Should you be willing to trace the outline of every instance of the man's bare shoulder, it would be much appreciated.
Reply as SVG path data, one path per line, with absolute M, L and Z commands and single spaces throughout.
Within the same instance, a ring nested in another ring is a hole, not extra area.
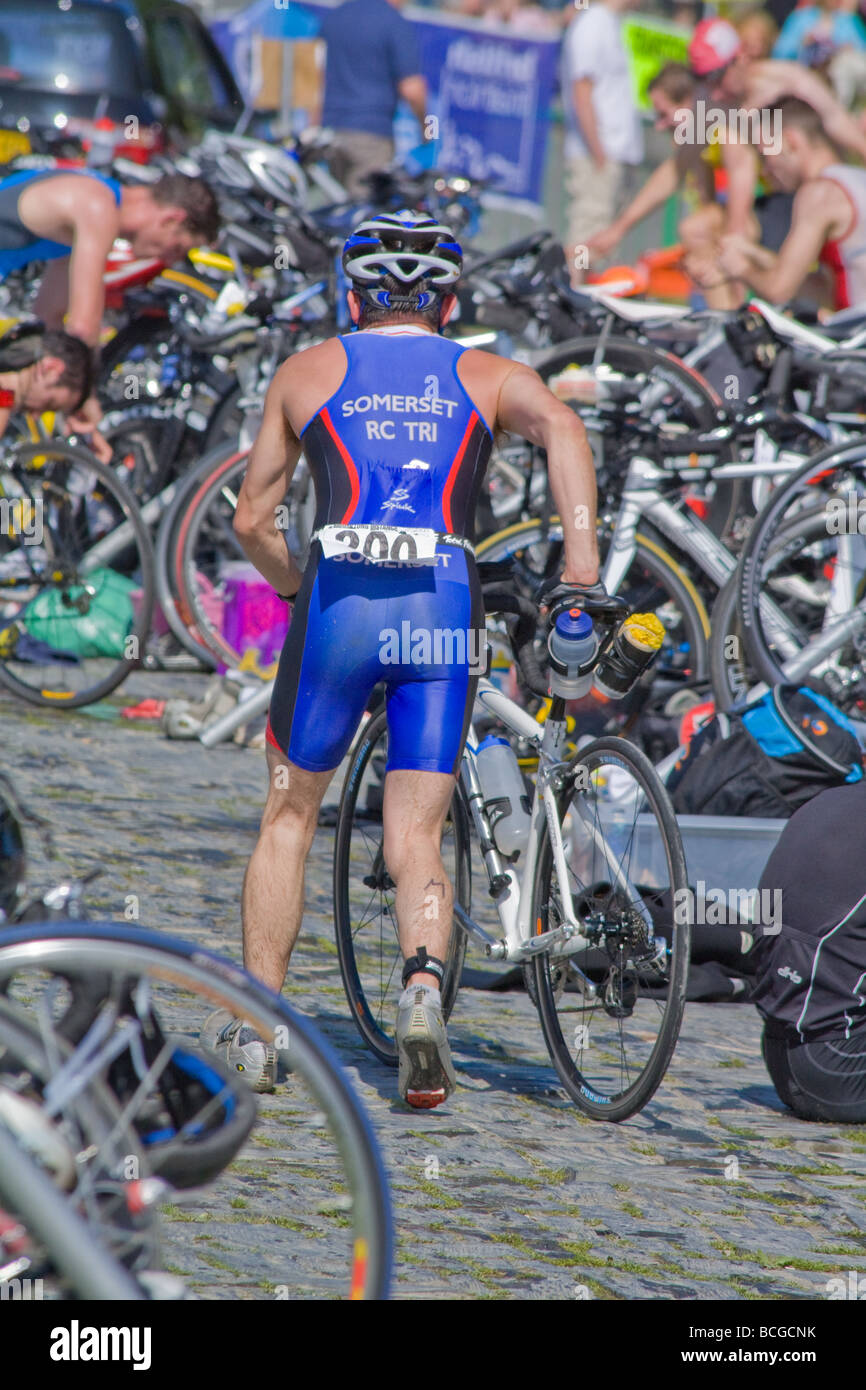
M 509 358 L 482 349 L 468 348 L 459 359 L 460 378 L 464 380 L 467 373 L 493 383 L 500 383 L 517 368 L 523 369 L 523 365 Z
M 285 360 L 274 375 L 272 386 L 279 396 L 286 416 L 296 432 L 310 420 L 341 385 L 347 366 L 346 352 L 339 339 L 335 337 L 313 345 L 294 354 Z
M 803 183 L 796 192 L 793 205 L 793 218 L 798 221 L 803 219 L 814 225 L 822 227 L 835 238 L 843 237 L 850 229 L 856 216 L 850 197 L 842 185 L 832 178 L 820 175 Z
M 23 188 L 18 205 L 21 213 L 32 228 L 45 234 L 50 227 L 82 226 L 85 221 L 90 235 L 112 242 L 119 220 L 119 211 L 113 192 L 102 180 L 71 173 L 67 174 L 61 172 L 51 178 Z
M 289 377 L 296 372 L 304 373 L 313 370 L 327 369 L 330 364 L 341 364 L 345 369 L 346 359 L 345 351 L 339 338 L 333 337 L 316 343 L 293 354 L 284 361 L 279 369 L 279 373 Z

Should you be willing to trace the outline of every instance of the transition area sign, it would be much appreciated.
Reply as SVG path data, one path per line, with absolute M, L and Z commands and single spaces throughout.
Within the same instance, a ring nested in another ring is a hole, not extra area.
M 434 127 L 437 139 L 436 164 L 440 168 L 490 182 L 497 192 L 536 201 L 541 199 L 549 110 L 555 86 L 560 43 L 554 40 L 522 39 L 481 30 L 423 21 L 417 22 L 422 68 L 430 89 L 429 110 L 438 125 Z
M 646 86 L 663 65 L 672 61 L 687 64 L 690 33 L 688 29 L 658 20 L 625 18 L 622 27 L 622 34 L 628 60 L 634 98 L 640 109 L 646 111 L 651 109 Z

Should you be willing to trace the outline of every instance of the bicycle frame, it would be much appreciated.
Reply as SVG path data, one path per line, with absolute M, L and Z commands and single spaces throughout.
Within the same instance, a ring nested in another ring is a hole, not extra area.
M 468 933 L 482 942 L 489 957 L 522 963 L 543 952 L 555 957 L 570 956 L 591 944 L 574 911 L 566 854 L 555 794 L 563 786 L 567 767 L 562 757 L 566 736 L 566 722 L 553 708 L 543 726 L 485 678 L 480 679 L 475 703 L 533 746 L 539 758 L 524 862 L 520 873 L 504 861 L 496 847 L 484 803 L 476 766 L 477 735 L 471 722 L 460 770 L 461 785 L 466 794 L 504 936 L 498 941 L 478 926 L 456 902 L 454 908 L 455 918 Z M 545 822 L 550 836 L 563 920 L 561 925 L 541 936 L 534 934 L 531 917 L 533 889 Z M 639 894 L 622 872 L 617 855 L 611 851 L 607 863 L 616 881 L 643 914 L 652 930 L 652 919 Z M 592 1000 L 596 994 L 596 986 L 571 962 L 583 994 Z M 584 830 L 597 841 L 604 838 L 598 826 L 583 819 Z

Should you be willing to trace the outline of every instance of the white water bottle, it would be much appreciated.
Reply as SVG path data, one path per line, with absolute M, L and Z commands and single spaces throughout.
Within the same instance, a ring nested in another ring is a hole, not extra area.
M 592 685 L 592 663 L 598 648 L 598 642 L 590 615 L 575 608 L 559 614 L 547 640 L 550 657 L 550 690 L 552 694 L 571 700 L 580 699 L 588 693 Z
M 478 746 L 476 753 L 476 765 L 485 806 L 497 848 L 502 855 L 509 857 L 524 849 L 528 839 L 530 819 L 530 806 L 525 784 L 515 754 L 506 740 L 495 736 L 488 736 Z

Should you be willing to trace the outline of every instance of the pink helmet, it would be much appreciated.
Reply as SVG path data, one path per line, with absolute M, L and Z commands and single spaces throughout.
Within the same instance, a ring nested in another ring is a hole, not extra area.
M 701 21 L 697 24 L 689 46 L 688 55 L 692 71 L 698 76 L 703 76 L 726 67 L 741 51 L 741 44 L 739 36 L 733 25 L 724 19 L 709 18 Z

